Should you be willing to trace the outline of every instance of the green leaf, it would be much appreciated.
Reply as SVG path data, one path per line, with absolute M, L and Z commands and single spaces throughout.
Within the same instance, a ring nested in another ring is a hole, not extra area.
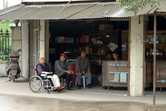
M 153 6 L 159 5 L 159 2 L 156 0 L 117 0 L 115 1 L 120 2 L 121 6 L 128 6 L 127 11 L 132 11 L 130 12 L 136 13 L 140 10 L 148 6 L 154 7 Z

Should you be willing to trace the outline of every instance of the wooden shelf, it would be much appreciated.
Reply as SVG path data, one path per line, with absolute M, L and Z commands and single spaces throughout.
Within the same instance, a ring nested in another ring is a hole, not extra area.
M 166 87 L 166 83 L 157 82 L 156 85 L 157 88 L 165 88 Z
M 116 82 L 106 82 L 101 85 L 104 87 L 106 86 L 107 87 L 128 87 L 128 83 L 124 83 Z
M 89 42 L 85 43 L 55 43 L 55 45 L 60 45 L 58 44 L 65 45 L 74 45 L 72 44 L 77 45 L 81 45 L 79 44 L 84 45 L 89 45 Z
M 92 43 L 92 45 L 96 46 L 97 45 L 98 46 L 102 46 L 106 44 L 96 44 Z
M 158 33 L 156 34 L 166 34 L 166 31 L 164 30 L 160 30 L 156 32 Z M 154 31 L 152 30 L 148 30 L 147 29 L 146 34 L 152 34 L 153 36 Z
M 166 58 L 166 56 L 164 55 L 162 56 L 156 55 L 157 58 Z M 144 56 L 147 58 L 152 58 L 154 56 L 152 55 L 148 56 Z
M 156 46 L 166 46 L 166 42 L 165 44 L 156 44 Z M 145 45 L 148 45 L 153 46 L 153 43 L 145 43 Z
M 156 74 L 159 75 L 166 76 L 166 74 Z

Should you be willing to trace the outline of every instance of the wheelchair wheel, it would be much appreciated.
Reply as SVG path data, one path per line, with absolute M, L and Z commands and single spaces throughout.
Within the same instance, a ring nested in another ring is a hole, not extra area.
M 32 76 L 29 81 L 29 86 L 31 90 L 35 93 L 37 93 L 41 92 L 41 91 L 43 88 L 43 82 L 40 76 Z

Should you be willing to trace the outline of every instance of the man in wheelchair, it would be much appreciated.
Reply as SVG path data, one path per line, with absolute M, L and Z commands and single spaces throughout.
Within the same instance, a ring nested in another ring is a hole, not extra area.
M 40 63 L 36 66 L 37 70 L 37 73 L 39 76 L 45 72 L 48 72 L 46 73 L 51 72 L 49 68 L 48 64 L 45 63 L 45 60 L 43 56 L 41 59 L 40 57 Z M 53 85 L 54 86 L 53 89 L 55 92 L 56 90 L 60 91 L 64 89 L 64 86 L 61 86 L 60 83 L 59 77 L 55 74 L 51 75 L 49 75 L 48 78 L 50 78 Z

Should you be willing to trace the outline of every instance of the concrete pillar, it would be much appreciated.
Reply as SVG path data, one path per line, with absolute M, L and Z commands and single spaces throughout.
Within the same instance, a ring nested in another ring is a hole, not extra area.
M 29 72 L 30 68 L 29 67 L 29 22 L 25 20 L 23 20 L 22 23 L 22 76 L 27 79 L 29 79 L 29 74 L 30 76 Z
M 12 48 L 11 46 L 12 50 L 18 50 L 22 48 L 21 42 L 22 43 L 21 31 L 21 27 L 19 26 L 11 26 L 11 28 L 10 26 L 11 30 L 12 44 Z M 20 54 L 19 64 L 21 69 L 22 69 L 22 54 L 20 51 L 19 55 Z
M 137 16 L 135 17 L 131 17 L 130 24 L 130 33 L 129 44 L 130 48 L 129 57 L 130 66 L 129 83 L 129 95 L 132 96 L 143 96 L 144 94 L 144 62 L 145 61 L 144 54 L 145 53 L 144 48 L 144 16 Z
M 45 50 L 46 46 L 45 41 L 45 32 L 46 34 L 45 25 L 45 20 L 40 20 L 40 44 L 39 42 L 40 46 L 40 58 L 43 57 L 45 58 Z
M 40 44 L 40 36 L 39 38 L 40 34 L 40 20 L 31 20 L 30 22 L 29 20 L 30 34 L 30 66 L 35 66 L 39 63 L 40 51 L 40 46 L 39 48 Z M 34 75 L 34 68 L 30 67 L 30 77 Z
M 45 45 L 46 43 L 46 51 L 45 53 L 46 57 L 45 58 L 47 63 L 49 63 L 49 40 L 50 36 L 49 27 L 49 21 L 46 21 L 46 36 L 45 37 L 46 41 Z

